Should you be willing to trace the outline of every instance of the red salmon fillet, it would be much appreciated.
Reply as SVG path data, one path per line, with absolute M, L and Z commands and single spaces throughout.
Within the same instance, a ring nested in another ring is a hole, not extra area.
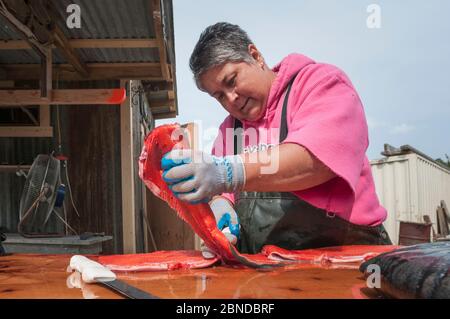
M 264 246 L 260 254 L 240 254 L 217 227 L 215 218 L 208 204 L 200 204 L 192 205 L 176 198 L 162 179 L 161 159 L 165 154 L 174 149 L 183 147 L 183 129 L 177 124 L 170 124 L 157 127 L 146 137 L 144 146 L 139 161 L 139 175 L 149 189 L 157 196 L 169 204 L 178 214 L 204 241 L 207 246 L 218 254 L 218 258 L 207 260 L 203 259 L 200 252 L 184 251 L 163 251 L 145 254 L 101 256 L 98 261 L 113 270 L 122 271 L 165 270 L 184 268 L 201 268 L 211 266 L 219 259 L 225 264 L 237 267 L 246 266 L 257 268 L 290 265 L 297 263 L 322 263 L 326 261 L 331 263 L 348 262 L 360 262 L 384 252 L 394 250 L 398 246 L 345 246 L 315 249 L 289 251 L 275 246 Z

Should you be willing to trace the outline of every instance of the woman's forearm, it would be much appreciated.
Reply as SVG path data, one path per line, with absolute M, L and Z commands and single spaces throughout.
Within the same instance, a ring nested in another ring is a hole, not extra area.
M 285 143 L 267 150 L 253 153 L 248 153 L 241 155 L 244 163 L 245 173 L 246 178 L 244 190 L 249 191 L 267 192 L 274 191 L 282 192 L 285 191 L 294 191 L 306 189 L 319 185 L 337 176 L 327 167 L 302 146 L 292 143 Z

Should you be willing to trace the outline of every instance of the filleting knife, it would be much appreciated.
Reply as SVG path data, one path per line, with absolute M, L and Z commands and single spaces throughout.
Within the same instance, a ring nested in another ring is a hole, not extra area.
M 123 281 L 117 279 L 116 274 L 101 264 L 81 255 L 75 255 L 71 257 L 69 268 L 71 270 L 75 270 L 81 273 L 82 280 L 87 283 L 99 283 L 119 293 L 128 298 L 135 299 L 158 299 L 160 298 L 147 292 L 130 285 Z

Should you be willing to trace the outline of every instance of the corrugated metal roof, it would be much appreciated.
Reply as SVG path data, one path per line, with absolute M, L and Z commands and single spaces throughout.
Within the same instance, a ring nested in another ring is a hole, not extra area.
M 97 39 L 132 38 L 155 38 L 152 18 L 149 5 L 149 1 L 141 0 L 53 0 L 56 10 L 61 14 L 58 23 L 69 39 Z M 66 9 L 69 4 L 76 4 L 80 6 L 81 12 L 81 29 L 70 29 L 66 27 L 65 22 L 68 15 Z
M 101 62 L 159 62 L 159 54 L 157 48 L 127 48 L 119 49 L 115 48 L 101 49 L 93 49 L 76 49 L 80 57 L 85 63 Z
M 134 39 L 155 38 L 152 14 L 148 0 L 53 0 L 55 10 L 58 18 L 56 22 L 68 39 Z M 76 49 L 79 53 L 82 60 L 87 63 L 122 62 L 159 62 L 158 48 L 113 48 L 109 49 L 101 48 L 90 48 L 88 49 Z M 19 63 L 39 63 L 39 57 L 31 50 L 6 50 L 1 53 L 0 63 L 14 64 Z M 66 24 L 66 20 L 70 14 L 66 12 L 67 6 L 71 4 L 79 4 L 81 11 L 81 28 L 69 29 Z M 0 40 L 21 40 L 20 35 L 9 27 L 4 18 L 0 17 Z M 172 17 L 164 17 L 164 22 L 168 31 L 172 31 L 171 26 Z M 67 63 L 59 54 L 54 59 L 54 63 Z M 169 64 L 174 57 L 173 52 L 169 57 Z M 166 15 L 172 13 L 166 11 Z
M 22 39 L 16 32 L 16 31 L 12 29 L 8 23 L 6 21 L 4 17 L 0 15 L 0 39 L 3 40 L 18 40 Z
M 0 56 L 0 64 L 38 64 L 41 62 L 38 54 L 33 50 L 2 50 Z M 66 63 L 66 61 L 58 50 L 53 49 L 53 63 L 58 64 L 62 63 Z

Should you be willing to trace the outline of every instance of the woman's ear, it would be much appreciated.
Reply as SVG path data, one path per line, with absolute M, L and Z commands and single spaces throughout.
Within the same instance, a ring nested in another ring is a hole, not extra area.
M 264 67 L 264 60 L 261 54 L 254 44 L 249 44 L 248 49 L 248 53 L 255 59 L 256 63 L 262 67 Z

